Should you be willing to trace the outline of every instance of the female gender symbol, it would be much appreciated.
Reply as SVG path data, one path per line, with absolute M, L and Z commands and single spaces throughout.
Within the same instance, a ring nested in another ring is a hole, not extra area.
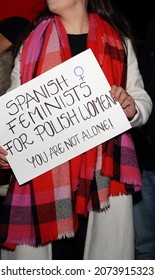
M 84 71 L 84 70 L 81 66 L 77 66 L 74 70 L 75 75 L 81 77 L 79 79 L 83 81 L 84 79 L 84 75 L 83 77 Z

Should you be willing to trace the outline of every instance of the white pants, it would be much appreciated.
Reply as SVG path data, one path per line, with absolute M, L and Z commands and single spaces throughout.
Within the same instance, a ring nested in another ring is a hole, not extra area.
M 110 197 L 110 208 L 107 212 L 99 213 L 94 212 L 90 213 L 89 218 L 88 225 L 86 242 L 85 246 L 84 259 L 89 260 L 130 260 L 134 259 L 134 229 L 133 220 L 132 195 L 128 196 Z
M 132 196 L 130 195 L 126 196 L 125 195 L 117 197 L 110 197 L 110 208 L 105 212 L 90 212 L 89 216 L 85 247 L 84 254 L 84 259 L 89 260 L 130 260 L 134 259 L 134 232 L 133 219 Z M 1 260 L 52 260 L 52 244 L 47 245 L 42 247 L 35 248 L 31 246 L 25 245 L 18 245 L 15 251 L 13 252 L 2 249 L 1 252 Z

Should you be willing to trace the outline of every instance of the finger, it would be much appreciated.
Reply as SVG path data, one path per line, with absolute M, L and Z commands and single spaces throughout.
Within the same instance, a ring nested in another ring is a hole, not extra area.
M 116 89 L 117 89 L 116 85 L 113 85 L 110 90 L 109 92 L 110 92 L 112 98 L 114 98 Z
M 111 96 L 117 101 L 122 102 L 123 100 L 127 95 L 125 90 L 121 87 L 114 87 L 116 88 L 113 87 L 111 91 Z
M 7 151 L 0 146 L 0 154 L 2 154 L 6 156 L 8 154 Z
M 5 156 L 1 155 L 0 160 L 0 164 L 8 164 L 8 162 Z
M 119 102 L 123 109 L 127 107 L 128 106 L 132 105 L 133 104 L 133 100 L 131 96 L 127 94 L 120 96 Z

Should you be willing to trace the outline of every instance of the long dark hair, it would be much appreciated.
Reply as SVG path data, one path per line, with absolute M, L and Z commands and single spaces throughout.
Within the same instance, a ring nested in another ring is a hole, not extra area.
M 109 24 L 113 26 L 120 36 L 124 44 L 124 46 L 126 46 L 126 42 L 125 38 L 129 38 L 131 41 L 134 49 L 137 54 L 138 40 L 135 35 L 129 22 L 125 17 L 121 11 L 116 3 L 116 0 L 88 0 L 87 5 L 87 9 L 89 13 L 97 13 L 102 19 L 106 20 Z
M 125 18 L 116 4 L 110 0 L 88 0 L 88 7 L 87 5 L 88 12 L 93 13 L 91 12 L 96 13 L 103 19 L 110 23 L 117 31 L 120 35 L 124 37 L 124 36 L 129 38 L 132 39 L 132 36 L 131 27 Z
M 115 0 L 114 1 L 110 0 L 88 0 L 87 3 L 87 9 L 88 13 L 97 13 L 101 18 L 105 20 L 114 27 L 119 34 L 124 44 L 124 46 L 126 46 L 125 42 L 125 38 L 129 38 L 132 42 L 135 51 L 136 53 L 136 39 L 135 39 L 133 31 L 129 23 L 115 3 Z M 34 28 L 44 19 L 50 16 L 52 17 L 54 14 L 48 9 L 48 5 L 43 11 L 38 14 L 34 21 L 29 24 L 23 32 L 21 38 L 19 38 L 18 43 L 15 49 L 14 55 L 15 57 L 21 45 L 25 39 Z

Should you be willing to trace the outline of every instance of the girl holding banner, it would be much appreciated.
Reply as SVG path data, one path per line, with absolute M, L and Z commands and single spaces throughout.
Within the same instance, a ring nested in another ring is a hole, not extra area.
M 0 214 L 0 229 L 1 259 L 110 259 L 134 259 L 134 235 L 132 209 L 132 193 L 141 190 L 141 176 L 131 135 L 128 131 L 64 163 L 20 186 L 13 175 Z M 131 32 L 124 18 L 116 13 L 109 0 L 47 0 L 47 7 L 35 21 L 29 33 L 23 41 L 15 60 L 15 64 L 12 74 L 12 83 L 10 90 L 28 81 L 63 62 L 75 55 L 89 48 L 92 50 L 111 87 L 111 97 L 119 102 L 132 127 L 137 127 L 146 123 L 152 110 L 152 102 L 144 89 L 143 82 L 138 67 Z M 0 151 L 0 162 L 1 168 L 8 167 L 6 151 L 1 146 Z

